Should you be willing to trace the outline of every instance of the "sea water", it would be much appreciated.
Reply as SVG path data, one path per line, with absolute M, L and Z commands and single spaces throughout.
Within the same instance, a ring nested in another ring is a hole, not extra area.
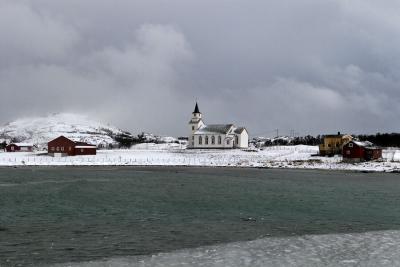
M 398 259 L 395 252 L 399 247 L 400 211 L 400 177 L 396 174 L 316 171 L 255 169 L 203 168 L 110 168 L 93 167 L 79 168 L 0 168 L 0 266 L 15 266 L 59 264 L 63 266 L 94 266 L 102 264 L 117 266 L 124 264 L 135 266 L 172 265 L 204 265 L 225 266 L 237 261 L 236 266 L 262 266 L 269 262 L 271 266 L 296 264 L 302 259 L 308 267 L 312 262 L 316 266 L 324 265 L 372 263 L 391 264 Z

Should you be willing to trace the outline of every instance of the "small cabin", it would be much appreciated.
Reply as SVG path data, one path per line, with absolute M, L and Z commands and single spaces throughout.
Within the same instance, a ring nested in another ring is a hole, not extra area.
M 84 142 L 77 142 L 63 136 L 61 136 L 49 142 L 48 143 L 48 154 L 54 156 L 64 156 L 87 155 L 96 155 L 97 147 L 94 145 L 89 144 Z
M 350 141 L 343 146 L 343 161 L 348 162 L 360 162 L 364 161 L 377 160 L 382 158 L 382 149 L 378 147 L 377 147 L 372 143 L 368 141 L 360 142 L 362 141 Z
M 8 152 L 32 152 L 33 150 L 33 144 L 25 143 L 12 143 L 8 145 L 7 145 L 5 149 Z

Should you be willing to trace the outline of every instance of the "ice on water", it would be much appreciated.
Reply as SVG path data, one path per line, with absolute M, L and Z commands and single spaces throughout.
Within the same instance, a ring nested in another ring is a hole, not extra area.
M 139 266 L 143 267 L 152 266 L 247 266 L 253 267 L 258 266 L 400 266 L 400 231 L 380 231 L 375 232 L 348 234 L 314 235 L 279 238 L 267 238 L 245 242 L 239 242 L 158 254 L 150 256 L 115 258 L 101 261 L 61 264 L 56 266 L 88 267 L 101 266 L 105 267 L 122 266 Z

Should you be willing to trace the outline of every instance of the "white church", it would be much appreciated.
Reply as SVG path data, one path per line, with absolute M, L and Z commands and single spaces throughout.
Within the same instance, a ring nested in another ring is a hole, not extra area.
M 229 149 L 236 148 L 248 148 L 248 139 L 249 137 L 246 128 L 242 127 L 236 127 L 232 124 L 219 124 L 207 125 L 203 122 L 201 113 L 199 110 L 197 102 L 196 103 L 195 108 L 192 114 L 192 118 L 189 122 L 190 129 L 191 131 L 189 136 L 188 145 L 189 148 L 225 148 Z

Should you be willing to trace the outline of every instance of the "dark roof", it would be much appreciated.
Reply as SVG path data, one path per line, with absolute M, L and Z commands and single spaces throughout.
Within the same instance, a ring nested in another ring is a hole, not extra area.
M 343 134 L 340 132 L 336 133 L 338 134 L 329 134 L 323 135 L 323 137 L 332 138 L 340 138 L 345 136 L 349 136 L 349 134 Z
M 195 107 L 193 114 L 194 113 L 201 113 L 199 110 L 197 101 Z
M 235 129 L 235 133 L 237 134 L 241 134 L 244 130 L 247 130 L 243 127 L 239 127 Z
M 334 134 L 327 134 L 329 135 L 324 135 L 324 137 L 329 138 L 340 138 L 344 136 L 344 134 L 338 134 L 340 135 Z
M 54 142 L 57 141 L 62 140 L 67 142 L 71 144 L 71 145 L 74 144 L 76 146 L 92 146 L 96 147 L 96 145 L 89 144 L 85 142 L 78 141 L 72 140 L 64 136 L 60 136 L 48 142 L 48 146 L 49 145 Z
M 48 144 L 52 143 L 53 142 L 61 140 L 66 141 L 70 143 L 75 143 L 74 141 L 66 137 L 61 135 L 61 136 L 58 137 L 48 142 Z

